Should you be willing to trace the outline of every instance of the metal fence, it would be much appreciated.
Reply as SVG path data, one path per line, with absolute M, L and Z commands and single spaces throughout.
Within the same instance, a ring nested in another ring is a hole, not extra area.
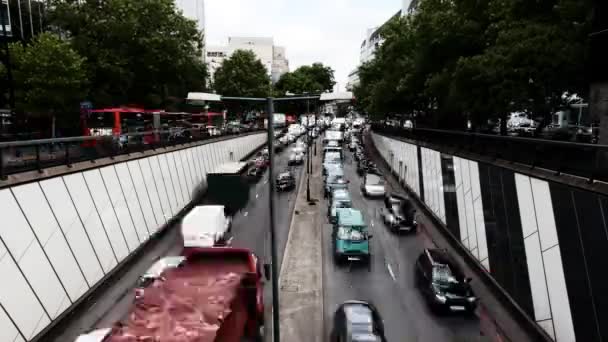
M 587 178 L 590 183 L 595 180 L 608 181 L 608 145 L 588 144 L 540 139 L 502 136 L 466 132 L 431 129 L 407 129 L 375 124 L 371 127 L 376 132 L 391 136 L 400 137 L 441 147 L 442 152 L 449 151 L 453 153 L 462 152 L 474 153 L 496 159 L 500 159 L 529 166 L 531 168 L 541 168 L 553 171 L 557 174 L 565 173 Z
M 178 132 L 174 131 L 162 131 L 158 130 L 125 134 L 114 136 L 98 136 L 76 137 L 6 142 L 0 142 L 0 180 L 5 180 L 8 175 L 28 171 L 37 170 L 41 173 L 44 168 L 62 165 L 70 166 L 74 163 L 139 152 L 216 138 L 222 136 L 235 135 L 263 130 L 257 129 L 239 133 L 224 133 L 217 135 L 210 135 L 206 129 L 185 129 Z

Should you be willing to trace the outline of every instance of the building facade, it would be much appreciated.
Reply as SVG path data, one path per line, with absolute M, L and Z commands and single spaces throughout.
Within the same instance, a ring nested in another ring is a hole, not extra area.
M 277 46 L 273 46 L 273 60 L 271 73 L 271 77 L 273 84 L 279 81 L 281 76 L 289 72 L 289 62 L 286 56 L 286 51 L 285 47 Z
M 208 68 L 210 80 L 212 80 L 215 72 L 222 64 L 225 59 L 230 57 L 236 50 L 247 50 L 252 51 L 265 67 L 269 77 L 275 82 L 285 73 L 289 71 L 289 63 L 286 57 L 286 51 L 285 47 L 275 46 L 273 38 L 269 37 L 228 37 L 228 45 L 220 46 L 208 46 L 206 54 L 206 61 Z
M 358 68 L 349 73 L 348 78 L 347 84 L 346 85 L 346 89 L 347 91 L 351 91 L 360 83 L 359 74 Z
M 197 24 L 197 28 L 202 34 L 204 40 L 205 34 L 205 13 L 204 0 L 175 0 L 176 6 L 183 12 L 184 16 L 190 19 L 195 21 Z M 206 48 L 204 43 L 203 45 L 202 57 L 205 61 L 206 52 Z

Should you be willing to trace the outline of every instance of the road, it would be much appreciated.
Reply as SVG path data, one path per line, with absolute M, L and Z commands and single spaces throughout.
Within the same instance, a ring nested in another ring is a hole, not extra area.
M 431 313 L 418 291 L 414 286 L 413 269 L 415 260 L 430 242 L 422 235 L 397 236 L 386 229 L 378 215 L 384 201 L 365 199 L 360 192 L 361 179 L 356 172 L 356 164 L 352 158 L 352 153 L 346 151 L 344 167 L 345 175 L 350 182 L 349 187 L 354 207 L 362 210 L 373 237 L 371 241 L 372 262 L 370 269 L 363 267 L 338 266 L 334 264 L 331 246 L 331 226 L 326 222 L 323 237 L 323 275 L 325 335 L 328 340 L 333 321 L 333 315 L 339 304 L 347 300 L 355 299 L 364 300 L 374 303 L 379 310 L 384 320 L 387 340 L 404 342 L 411 341 L 439 341 L 443 342 L 462 341 L 482 341 L 480 334 L 480 323 L 476 317 L 448 316 L 439 317 Z M 319 209 L 326 210 L 328 202 L 324 199 Z M 387 190 L 394 190 L 387 181 Z
M 168 228 L 167 234 L 157 243 L 135 264 L 129 268 L 117 283 L 111 285 L 104 293 L 100 299 L 90 305 L 89 309 L 81 315 L 72 319 L 60 335 L 48 339 L 49 342 L 65 342 L 74 341 L 78 335 L 95 329 L 106 328 L 125 317 L 128 313 L 132 303 L 133 295 L 132 289 L 138 277 L 148 269 L 154 261 L 161 257 L 177 255 L 181 253 L 183 243 L 178 225 Z M 269 183 L 269 173 L 267 170 L 262 178 L 250 186 L 249 200 L 245 207 L 233 217 L 232 231 L 234 235 L 233 246 L 251 248 L 265 262 L 270 262 L 268 240 L 269 214 L 268 209 Z M 275 222 L 277 234 L 279 265 L 281 264 L 287 239 L 296 196 L 298 189 L 292 191 L 275 194 Z M 275 155 L 275 174 L 286 169 L 289 153 L 287 149 Z M 299 166 L 294 168 L 296 177 L 296 186 L 300 184 L 299 180 L 305 167 Z M 265 286 L 265 297 L 266 305 L 271 306 L 270 286 Z

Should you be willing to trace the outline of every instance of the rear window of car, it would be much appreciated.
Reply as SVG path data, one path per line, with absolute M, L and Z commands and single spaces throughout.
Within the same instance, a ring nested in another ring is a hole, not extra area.
M 383 185 L 384 183 L 384 179 L 381 177 L 377 175 L 373 174 L 368 174 L 366 177 L 366 182 L 367 184 L 376 185 Z

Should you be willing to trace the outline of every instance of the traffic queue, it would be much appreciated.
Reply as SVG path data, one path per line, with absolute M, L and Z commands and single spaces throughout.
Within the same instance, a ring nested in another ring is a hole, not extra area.
M 410 197 L 403 193 L 389 192 L 385 178 L 379 167 L 372 160 L 365 145 L 364 134 L 364 125 L 335 124 L 324 134 L 323 162 L 324 196 L 327 200 L 327 217 L 332 229 L 331 242 L 334 262 L 339 266 L 347 265 L 351 267 L 360 264 L 371 268 L 373 253 L 371 241 L 373 235 L 364 215 L 367 211 L 355 208 L 349 186 L 352 180 L 347 179 L 344 167 L 347 152 L 351 153 L 352 161 L 356 162 L 356 174 L 361 177 L 360 193 L 366 201 L 382 200 L 382 205 L 378 213 L 385 228 L 396 236 L 417 234 L 419 224 L 415 206 Z M 417 259 L 412 276 L 418 289 L 432 311 L 437 314 L 462 312 L 468 314 L 473 314 L 477 306 L 478 299 L 473 292 L 469 283 L 471 279 L 466 277 L 458 265 L 445 249 L 424 249 Z M 386 341 L 383 322 L 379 311 L 372 303 L 356 300 L 352 300 L 341 304 L 335 313 L 331 336 L 331 341 L 354 340 L 353 336 L 357 335 L 366 341 Z M 365 331 L 357 331 L 363 322 L 367 322 Z

